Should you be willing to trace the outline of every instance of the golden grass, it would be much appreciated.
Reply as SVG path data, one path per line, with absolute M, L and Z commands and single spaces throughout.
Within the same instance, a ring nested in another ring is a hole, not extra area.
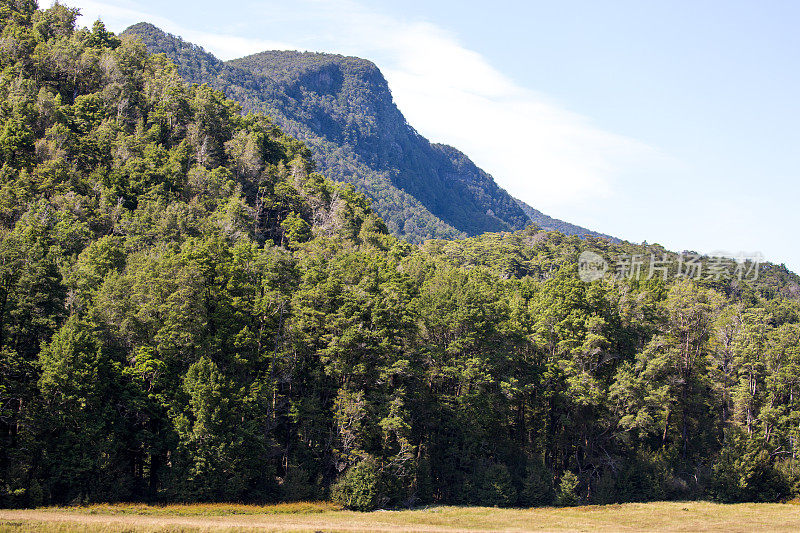
M 615 532 L 654 531 L 676 532 L 713 531 L 740 532 L 760 530 L 783 532 L 800 531 L 800 506 L 785 504 L 747 504 L 725 505 L 703 502 L 654 502 L 643 504 L 629 504 L 567 508 L 507 509 L 477 507 L 433 507 L 425 509 L 360 513 L 341 510 L 329 503 L 305 503 L 268 506 L 251 506 L 232 504 L 149 506 L 136 504 L 126 505 L 104 505 L 70 508 L 47 508 L 32 510 L 0 510 L 0 532 L 34 532 L 79 533 L 100 532 L 162 533 L 274 531 L 376 531 L 452 532 L 463 531 L 588 531 Z

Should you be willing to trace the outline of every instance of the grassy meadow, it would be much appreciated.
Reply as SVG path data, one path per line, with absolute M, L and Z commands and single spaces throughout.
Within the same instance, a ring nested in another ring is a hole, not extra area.
M 343 510 L 332 504 L 321 502 L 258 506 L 231 504 L 151 506 L 139 504 L 99 505 L 80 507 L 56 507 L 27 510 L 0 510 L 0 532 L 114 532 L 143 533 L 273 531 L 388 531 L 441 532 L 472 531 L 724 531 L 800 531 L 800 506 L 791 504 L 741 504 L 725 505 L 706 502 L 661 502 L 563 508 L 506 509 L 482 507 L 457 507 L 447 506 L 410 510 L 361 513 Z

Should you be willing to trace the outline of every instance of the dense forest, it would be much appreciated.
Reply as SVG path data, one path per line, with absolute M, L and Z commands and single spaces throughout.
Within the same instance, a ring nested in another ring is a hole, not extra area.
M 97 21 L 91 29 L 75 29 L 76 11 L 60 5 L 41 11 L 32 0 L 0 0 L 0 506 L 111 501 L 268 501 L 331 498 L 353 509 L 444 503 L 519 506 L 704 498 L 726 501 L 775 501 L 799 493 L 800 381 L 800 279 L 781 265 L 761 264 L 757 276 L 723 275 L 704 257 L 708 274 L 689 279 L 673 264 L 662 278 L 611 271 L 593 282 L 580 280 L 578 259 L 588 249 L 610 260 L 628 254 L 664 257 L 665 249 L 527 228 L 457 240 L 430 240 L 419 246 L 394 237 L 360 192 L 316 173 L 310 151 L 261 114 L 242 114 L 240 106 L 206 85 L 187 85 L 165 55 L 150 55 L 139 41 L 118 38 Z
M 592 231 L 551 218 L 513 199 L 463 153 L 447 145 L 431 143 L 412 128 L 395 105 L 386 81 L 375 64 L 363 59 L 332 54 L 285 51 L 269 51 L 226 62 L 221 61 L 198 46 L 166 33 L 147 22 L 129 27 L 123 34 L 139 36 L 150 52 L 166 54 L 176 65 L 181 76 L 190 83 L 207 83 L 240 103 L 246 111 L 257 111 L 269 115 L 283 131 L 307 143 L 320 170 L 332 179 L 351 183 L 372 200 L 375 211 L 386 221 L 391 233 L 415 243 L 431 238 L 449 239 L 491 231 L 522 229 L 532 221 L 541 227 L 569 234 L 596 234 Z

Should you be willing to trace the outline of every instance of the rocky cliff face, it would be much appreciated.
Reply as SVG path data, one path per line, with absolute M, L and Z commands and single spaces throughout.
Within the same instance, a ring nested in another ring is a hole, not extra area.
M 413 196 L 432 214 L 466 234 L 520 229 L 528 223 L 527 216 L 508 194 L 496 184 L 490 176 L 476 167 L 464 154 L 449 146 L 432 144 L 409 125 L 394 103 L 388 84 L 378 68 L 371 62 L 358 58 L 328 54 L 270 51 L 232 61 L 230 65 L 273 79 L 270 89 L 281 103 L 280 113 L 301 125 L 297 133 L 300 138 L 309 138 L 308 133 L 334 144 L 348 146 L 364 164 L 374 171 L 387 174 L 393 186 Z
M 465 155 L 453 147 L 431 143 L 412 128 L 394 103 L 388 83 L 376 65 L 364 59 L 333 54 L 289 51 L 266 51 L 224 63 L 199 47 L 168 34 L 149 24 L 141 23 L 126 30 L 125 35 L 140 38 L 151 52 L 164 53 L 175 62 L 181 75 L 188 81 L 209 84 L 241 103 L 245 109 L 269 114 L 283 130 L 307 143 L 320 170 L 333 179 L 351 183 L 373 200 L 373 207 L 384 219 L 392 232 L 413 242 L 434 238 L 454 238 L 491 231 L 511 231 L 523 228 L 532 221 L 523 207 Z M 585 229 L 567 224 L 555 224 L 571 233 L 592 233 Z M 562 222 L 545 216 L 548 221 Z

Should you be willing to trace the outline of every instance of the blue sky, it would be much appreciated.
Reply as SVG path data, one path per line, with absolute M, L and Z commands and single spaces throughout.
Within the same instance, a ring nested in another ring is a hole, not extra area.
M 800 2 L 782 1 L 530 1 L 526 2 L 301 0 L 231 2 L 126 0 L 63 0 L 83 11 L 87 25 L 99 16 L 115 31 L 145 19 L 226 59 L 274 48 L 337 52 L 371 59 L 385 72 L 397 104 L 414 127 L 433 141 L 449 143 L 464 151 L 513 194 L 550 215 L 636 242 L 658 242 L 676 251 L 725 252 L 761 252 L 770 260 L 800 271 L 800 244 L 794 233 L 800 225 L 798 198 L 800 191 L 800 31 Z

